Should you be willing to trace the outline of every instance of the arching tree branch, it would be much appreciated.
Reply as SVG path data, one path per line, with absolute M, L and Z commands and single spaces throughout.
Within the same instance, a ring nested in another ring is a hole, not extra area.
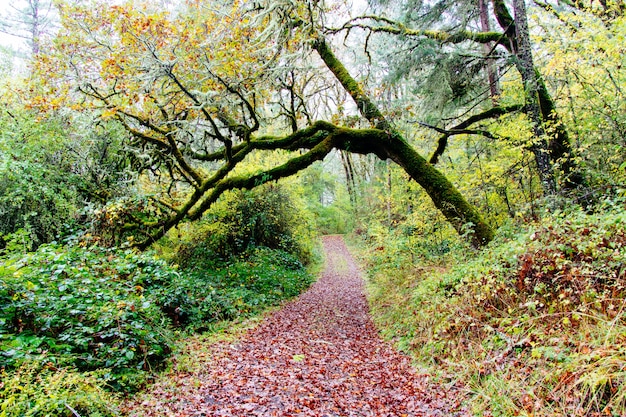
M 428 194 L 435 205 L 460 234 L 466 233 L 466 225 L 471 223 L 473 227 L 472 241 L 475 246 L 479 247 L 489 242 L 493 237 L 493 231 L 484 221 L 475 208 L 470 205 L 448 179 L 430 164 L 410 146 L 400 133 L 390 124 L 375 104 L 365 93 L 343 65 L 335 56 L 324 39 L 320 36 L 313 46 L 327 67 L 353 99 L 362 115 L 377 129 L 377 139 L 374 143 L 374 153 L 369 146 L 370 152 L 382 157 L 385 155 L 403 168 Z M 357 139 L 349 142 L 351 147 L 361 145 Z

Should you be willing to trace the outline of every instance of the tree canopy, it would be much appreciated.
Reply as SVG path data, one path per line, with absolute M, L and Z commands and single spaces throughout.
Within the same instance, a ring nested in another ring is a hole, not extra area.
M 52 51 L 40 60 L 38 70 L 40 74 L 56 74 L 46 83 L 56 91 L 39 95 L 37 105 L 53 109 L 68 105 L 68 99 L 81 108 L 97 111 L 102 118 L 117 120 L 133 136 L 132 145 L 142 169 L 169 183 L 155 198 L 161 209 L 156 217 L 140 221 L 131 213 L 122 228 L 123 233 L 138 233 L 139 245 L 145 247 L 183 220 L 200 218 L 225 190 L 249 188 L 293 174 L 323 158 L 334 148 L 392 159 L 425 188 L 437 206 L 460 233 L 470 223 L 475 231 L 472 241 L 478 246 L 491 240 L 492 230 L 445 177 L 409 146 L 337 58 L 326 41 L 321 23 L 324 11 L 314 4 L 270 2 L 257 7 L 236 3 L 208 6 L 192 2 L 175 14 L 157 10 L 140 10 L 132 4 L 111 7 L 103 3 L 64 6 L 61 10 L 64 27 Z M 310 98 L 318 93 L 310 85 L 322 86 L 322 93 L 338 84 L 352 97 L 361 115 L 372 124 L 370 129 L 351 129 L 326 121 L 315 121 Z M 243 162 L 252 151 L 278 150 L 301 151 L 268 169 L 246 172 Z

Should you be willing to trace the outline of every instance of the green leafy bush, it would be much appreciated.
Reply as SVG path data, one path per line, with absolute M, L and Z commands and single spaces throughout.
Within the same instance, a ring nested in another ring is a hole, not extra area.
M 256 312 L 265 307 L 276 304 L 285 299 L 295 296 L 308 287 L 312 281 L 312 277 L 297 258 L 287 252 L 265 248 L 255 248 L 234 258 L 227 263 L 216 263 L 209 260 L 196 266 L 177 277 L 168 286 L 157 289 L 154 295 L 163 309 L 177 325 L 187 326 L 195 330 L 205 329 L 215 322 L 232 319 Z
M 132 162 L 122 144 L 125 137 L 120 125 L 114 122 L 94 124 L 93 119 L 87 114 L 57 114 L 44 117 L 39 113 L 30 112 L 17 103 L 6 103 L 6 112 L 0 113 L 0 252 L 25 252 L 36 249 L 39 245 L 55 241 L 85 226 L 83 214 L 91 204 L 103 204 L 114 197 L 126 193 L 129 181 L 133 176 L 129 169 Z M 80 129 L 81 133 L 68 136 L 72 129 Z
M 77 246 L 43 245 L 37 251 L 20 258 L 9 259 L 0 265 L 0 367 L 14 369 L 24 362 L 33 360 L 59 367 L 73 367 L 81 371 L 107 369 L 109 382 L 117 389 L 132 389 L 141 382 L 142 372 L 159 364 L 171 351 L 170 331 L 174 327 L 202 330 L 210 328 L 213 323 L 250 314 L 298 294 L 311 283 L 312 279 L 298 259 L 287 252 L 256 247 L 227 262 L 206 262 L 181 273 L 170 267 L 162 260 L 129 251 Z
M 4 160 L 0 157 L 0 249 L 6 248 L 9 242 L 13 241 L 14 245 L 10 249 L 22 252 L 32 250 L 41 244 L 53 241 L 61 233 L 70 228 L 76 208 L 73 204 L 76 192 L 61 181 L 57 173 L 42 164 L 24 161 Z
M 311 256 L 305 241 L 311 237 L 301 235 L 299 230 L 306 221 L 305 217 L 293 202 L 288 193 L 281 186 L 269 185 L 250 191 L 235 191 L 224 197 L 205 218 L 202 223 L 187 236 L 183 237 L 175 261 L 184 267 L 199 264 L 206 264 L 207 259 L 226 260 L 233 256 L 237 256 L 256 247 L 265 247 L 287 252 L 306 262 Z
M 36 358 L 62 366 L 74 366 L 81 370 L 108 368 L 115 374 L 122 374 L 130 368 L 147 369 L 167 356 L 170 350 L 166 318 L 149 294 L 150 287 L 170 282 L 177 273 L 161 261 L 127 251 L 119 251 L 73 246 L 43 245 L 35 253 L 0 264 L 0 346 L 2 350 L 0 366 L 15 366 L 24 360 Z

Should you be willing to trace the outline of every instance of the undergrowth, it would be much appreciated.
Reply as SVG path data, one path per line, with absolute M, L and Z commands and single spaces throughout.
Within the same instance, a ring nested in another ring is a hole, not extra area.
M 27 417 L 42 416 L 80 416 L 101 417 L 118 416 L 118 396 L 106 390 L 101 377 L 98 373 L 88 372 L 80 372 L 71 368 L 57 368 L 52 365 L 33 361 L 25 361 L 15 371 L 0 370 L 1 381 L 0 386 L 0 417 L 17 416 Z
M 626 213 L 622 202 L 607 205 L 593 214 L 579 209 L 555 213 L 534 224 L 520 224 L 500 229 L 495 241 L 479 253 L 460 245 L 443 256 L 415 266 L 410 259 L 416 255 L 398 249 L 392 238 L 386 236 L 384 241 L 368 235 L 370 250 L 365 255 L 368 268 L 374 272 L 369 279 L 369 296 L 376 322 L 386 337 L 395 340 L 400 348 L 412 354 L 420 365 L 429 367 L 441 377 L 461 381 L 468 391 L 469 407 L 477 415 L 510 416 L 514 415 L 543 416 L 626 416 L 626 263 Z

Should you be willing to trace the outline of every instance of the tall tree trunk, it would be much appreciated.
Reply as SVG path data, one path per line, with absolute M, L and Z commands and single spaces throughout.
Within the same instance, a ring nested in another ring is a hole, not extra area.
M 534 139 L 530 147 L 534 155 L 543 189 L 545 193 L 551 195 L 556 193 L 556 182 L 553 167 L 548 148 L 548 143 L 544 127 L 539 98 L 539 81 L 534 65 L 530 41 L 525 3 L 525 0 L 513 0 L 517 50 L 515 63 L 524 84 L 526 112 L 532 124 Z
M 554 102 L 540 74 L 536 70 L 536 78 L 538 81 L 538 96 L 543 119 L 549 126 L 552 138 L 549 142 L 549 151 L 551 159 L 557 166 L 562 173 L 563 177 L 561 181 L 561 186 L 566 190 L 573 190 L 585 185 L 586 181 L 583 174 L 575 160 L 575 155 L 572 149 L 569 134 L 559 116 Z
M 473 232 L 471 238 L 473 245 L 477 247 L 483 246 L 493 238 L 493 232 L 491 228 L 482 218 L 476 209 L 470 205 L 451 182 L 414 150 L 397 130 L 390 124 L 377 107 L 364 92 L 344 66 L 335 56 L 323 38 L 319 38 L 313 46 L 327 67 L 353 99 L 362 115 L 377 129 L 385 132 L 387 137 L 380 145 L 380 150 L 376 154 L 380 156 L 385 155 L 401 166 L 428 194 L 435 205 L 460 234 L 465 234 L 468 223 L 472 225 Z
M 548 139 L 541 141 L 544 143 L 536 143 L 534 147 L 543 147 L 545 148 L 532 150 L 536 157 L 540 153 L 549 155 L 550 171 L 552 171 L 552 182 L 556 189 L 556 184 L 553 167 L 558 166 L 563 173 L 562 187 L 567 190 L 571 190 L 585 184 L 585 180 L 579 167 L 575 160 L 575 156 L 571 146 L 569 135 L 556 110 L 556 106 L 539 72 L 533 65 L 531 46 L 528 34 L 528 28 L 525 4 L 523 0 L 514 0 L 516 19 L 512 18 L 507 8 L 504 0 L 492 0 L 495 17 L 509 40 L 508 48 L 517 58 L 516 63 L 523 80 L 527 98 L 538 104 L 540 116 L 536 115 L 536 108 L 529 109 L 535 114 L 528 113 L 532 121 L 540 120 L 541 126 L 540 131 L 544 133 L 550 132 Z M 518 21 L 524 25 L 525 37 L 517 29 Z M 545 165 L 544 156 L 540 155 L 538 164 Z M 523 49 L 519 44 L 520 40 L 526 42 Z M 534 92 L 528 90 L 528 86 L 534 88 Z M 534 80 L 529 85 L 526 80 Z M 526 57 L 522 56 L 522 52 L 526 53 Z M 550 129 L 545 129 L 547 124 Z
M 346 183 L 347 189 L 352 207 L 355 211 L 357 204 L 356 185 L 354 171 L 351 160 L 350 152 L 342 151 L 340 152 L 342 163 L 346 177 Z

